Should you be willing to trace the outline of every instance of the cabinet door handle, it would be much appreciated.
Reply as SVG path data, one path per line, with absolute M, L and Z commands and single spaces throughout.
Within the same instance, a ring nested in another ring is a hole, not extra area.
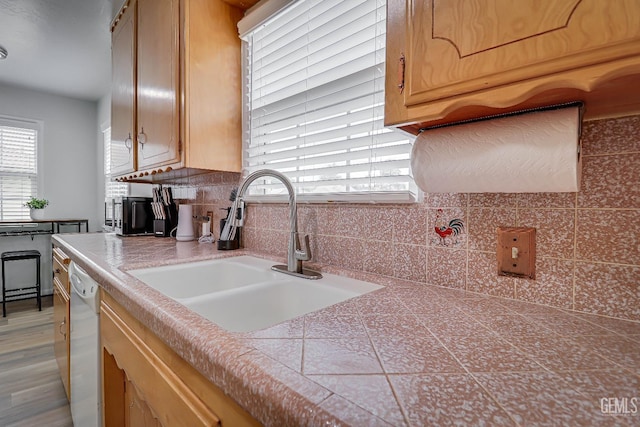
M 59 326 L 59 332 L 64 338 L 66 341 L 66 332 L 63 332 L 62 329 L 65 326 L 66 322 L 66 317 L 65 320 L 62 321 Z
M 144 129 L 142 126 L 140 133 L 139 133 L 137 138 L 139 143 L 141 146 L 142 149 L 147 141 L 146 134 L 144 133 Z
M 124 144 L 126 148 L 127 148 L 129 152 L 131 152 L 132 146 L 132 140 L 131 133 L 129 133 L 127 138 L 125 139 Z
M 405 83 L 405 64 L 406 62 L 404 54 L 402 53 L 399 59 L 398 66 L 398 85 L 397 85 L 400 93 L 402 93 L 404 89 Z

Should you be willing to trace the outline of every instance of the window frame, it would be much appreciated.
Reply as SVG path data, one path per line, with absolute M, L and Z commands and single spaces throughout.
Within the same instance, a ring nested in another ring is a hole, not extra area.
M 0 127 L 10 127 L 22 129 L 26 129 L 35 131 L 35 176 L 35 187 L 34 192 L 28 197 L 40 197 L 44 187 L 43 164 L 44 166 L 43 158 L 44 122 L 41 120 L 23 117 L 12 116 L 3 114 L 0 117 Z M 29 208 L 25 207 L 20 219 L 5 219 L 4 204 L 0 204 L 0 221 L 4 221 L 8 222 L 15 221 L 26 221 L 30 219 L 30 212 Z M 5 174 L 0 171 L 0 176 Z M 25 199 L 25 203 L 28 199 L 28 198 Z
M 112 142 L 111 137 L 111 124 L 104 124 L 101 126 L 102 142 L 102 152 L 103 156 L 102 161 L 104 182 L 102 187 L 104 198 L 104 218 L 103 222 L 106 227 L 109 221 L 113 221 L 112 213 L 113 200 L 118 197 L 126 197 L 129 193 L 129 184 L 111 180 L 112 175 L 110 170 L 106 170 L 112 166 L 107 163 L 111 160 L 111 146 Z M 110 226 L 113 226 L 112 222 Z
M 268 14 L 259 8 L 246 16 L 238 25 L 242 42 L 242 80 L 243 84 L 242 123 L 243 130 L 242 153 L 243 174 L 247 175 L 249 161 L 246 154 L 250 148 L 251 138 L 251 94 L 249 90 L 252 85 L 251 77 L 249 73 L 250 61 L 249 43 L 247 39 L 252 35 L 254 31 L 286 12 L 304 1 L 272 0 L 261 4 L 262 8 L 267 10 Z M 406 181 L 410 187 L 406 190 L 394 191 L 350 191 L 338 193 L 311 193 L 299 191 L 295 182 L 293 183 L 298 201 L 315 203 L 332 202 L 361 203 L 416 203 L 422 200 L 423 194 L 413 182 L 410 164 L 410 152 L 405 154 L 409 156 L 406 160 L 406 166 L 409 170 Z M 282 193 L 265 195 L 251 194 L 246 195 L 245 199 L 250 202 L 269 203 L 279 203 L 286 200 L 286 194 Z M 415 137 L 398 129 L 392 129 L 409 139 L 409 151 Z M 375 137 L 372 133 L 372 141 L 369 146 L 369 151 L 375 149 Z M 301 148 L 295 148 L 292 152 L 296 151 L 303 152 Z M 375 176 L 368 177 L 375 183 Z M 376 63 L 384 68 L 384 58 L 381 64 Z M 297 157 L 301 154 L 293 154 L 292 157 Z M 348 185 L 348 177 L 344 182 Z M 374 130 L 372 124 L 372 132 L 379 132 Z M 368 162 L 372 162 L 371 155 Z M 374 103 L 371 108 L 376 108 Z M 375 167 L 375 163 L 369 163 Z M 269 168 L 268 163 L 264 167 Z M 286 171 L 280 171 L 287 175 Z

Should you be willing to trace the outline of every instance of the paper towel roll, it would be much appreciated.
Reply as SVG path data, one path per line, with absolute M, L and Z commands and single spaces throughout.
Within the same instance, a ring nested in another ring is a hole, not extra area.
M 528 192 L 575 192 L 579 190 L 581 169 L 580 148 L 580 110 L 578 105 L 566 108 L 534 112 L 427 130 L 418 135 L 413 147 L 411 161 L 413 176 L 419 188 L 426 192 L 452 193 L 507 192 L 511 193 Z

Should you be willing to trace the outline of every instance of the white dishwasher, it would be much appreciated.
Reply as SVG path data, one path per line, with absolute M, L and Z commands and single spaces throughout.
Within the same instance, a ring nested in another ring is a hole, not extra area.
M 99 319 L 100 303 L 99 285 L 85 271 L 72 261 L 69 268 L 69 276 L 71 284 L 70 307 L 70 381 L 71 399 L 70 406 L 74 425 L 80 427 L 102 426 L 101 399 L 101 377 Z

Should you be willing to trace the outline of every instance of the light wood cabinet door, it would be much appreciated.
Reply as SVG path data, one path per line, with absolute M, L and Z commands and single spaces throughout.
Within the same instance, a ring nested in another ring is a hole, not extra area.
M 241 171 L 242 114 L 241 93 L 241 44 L 237 32 L 237 23 L 243 16 L 243 11 L 218 0 L 189 0 L 184 2 L 185 32 L 183 55 L 184 77 L 183 81 L 184 103 L 184 134 L 186 161 L 189 167 L 203 169 L 237 172 Z
M 179 35 L 180 13 L 179 0 L 138 0 L 137 35 L 137 126 L 138 170 L 180 161 L 179 131 Z
M 136 4 L 134 0 L 128 3 L 116 20 L 112 33 L 112 64 L 111 117 L 111 143 L 110 150 L 111 168 L 110 172 L 114 175 L 136 171 L 136 136 L 135 113 L 136 98 L 135 75 L 136 53 L 135 32 Z
M 68 399 L 70 399 L 70 369 L 69 359 L 70 347 L 69 334 L 70 330 L 69 321 L 70 306 L 69 301 L 69 297 L 62 285 L 57 278 L 54 278 L 53 312 L 54 334 L 54 353 L 59 369 L 64 388 Z
M 596 0 L 388 0 L 387 88 L 389 105 L 386 112 L 386 122 L 390 124 L 423 120 L 437 120 L 456 109 L 468 108 L 470 117 L 478 106 L 497 109 L 519 104 L 542 93 L 549 93 L 547 99 L 536 100 L 531 106 L 585 99 L 589 110 L 590 93 L 607 82 L 639 72 L 640 34 L 640 3 L 636 0 L 618 0 L 611 2 Z M 433 105 L 433 109 L 419 107 Z
M 110 394 L 104 396 L 105 412 L 124 413 L 125 420 L 118 425 L 131 426 L 154 426 L 158 425 L 171 426 L 219 426 L 219 420 L 193 393 L 149 347 L 145 339 L 137 335 L 109 305 L 103 303 L 101 307 L 101 336 L 106 353 L 114 358 L 115 365 L 124 372 L 124 410 L 113 408 L 113 401 Z M 114 375 L 114 372 L 104 372 L 104 375 Z M 120 403 L 119 396 L 116 403 Z
M 113 49 L 119 52 L 130 52 L 127 35 L 134 33 L 133 65 L 126 63 L 131 57 L 121 54 L 114 58 L 114 66 L 122 67 L 121 76 L 114 70 L 114 77 L 119 82 L 133 79 L 135 96 L 132 102 L 125 84 L 116 87 L 120 92 L 113 94 L 113 120 L 120 121 L 117 117 L 130 117 L 122 106 L 133 104 L 134 136 L 133 163 L 127 163 L 129 156 L 128 146 L 118 140 L 127 141 L 129 131 L 112 128 L 115 147 L 112 153 L 115 178 L 121 181 L 161 181 L 168 178 L 167 172 L 184 168 L 237 172 L 241 170 L 242 127 L 241 122 L 241 44 L 237 31 L 237 23 L 243 16 L 243 10 L 220 0 L 137 0 L 137 5 L 132 4 L 128 7 L 135 10 L 135 19 L 128 21 L 126 8 L 121 12 L 112 29 L 114 34 Z M 118 27 L 126 27 L 133 22 L 133 30 Z
M 260 424 L 215 386 L 207 380 L 143 325 L 126 311 L 107 293 L 101 292 L 100 330 L 102 347 L 103 405 L 104 423 L 106 427 L 173 426 L 193 427 L 198 426 L 256 426 Z
M 134 383 L 126 379 L 125 386 L 125 401 L 127 404 L 125 407 L 125 413 L 126 425 L 133 427 L 162 427 L 162 425 L 149 406 L 138 391 Z

